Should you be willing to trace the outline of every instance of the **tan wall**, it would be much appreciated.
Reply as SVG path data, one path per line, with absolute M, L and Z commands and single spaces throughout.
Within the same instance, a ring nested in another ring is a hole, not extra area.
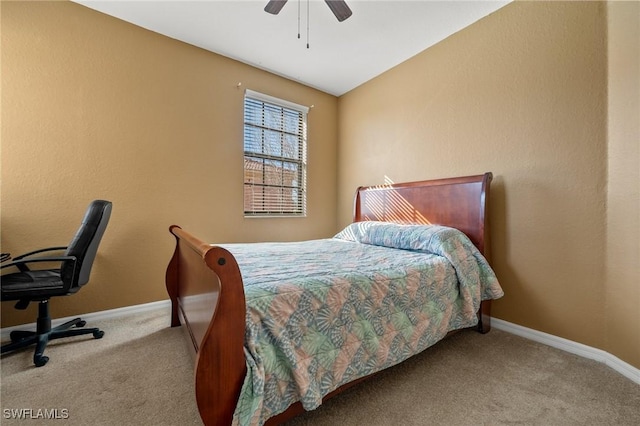
M 608 56 L 609 60 L 608 109 L 609 126 L 608 145 L 607 254 L 606 285 L 606 350 L 640 368 L 640 2 L 616 2 L 608 3 Z
M 167 229 L 174 222 L 210 241 L 228 242 L 235 241 L 286 240 L 331 236 L 336 229 L 337 98 L 327 94 L 151 32 L 70 2 L 2 2 L 1 18 L 2 32 L 2 132 L 2 250 L 15 254 L 40 247 L 67 244 L 91 199 L 104 198 L 114 202 L 113 213 L 94 267 L 91 283 L 75 296 L 59 299 L 51 305 L 53 316 L 66 316 L 167 299 L 163 273 L 173 250 L 173 239 Z M 243 90 L 236 87 L 248 88 L 305 105 L 315 105 L 309 115 L 308 218 L 278 219 L 243 219 Z M 27 312 L 16 312 L 10 303 L 2 303 L 2 326 L 35 321 L 35 306 Z
M 75 296 L 55 303 L 54 316 L 69 315 L 165 299 L 163 272 L 173 246 L 166 227 L 175 222 L 213 241 L 286 240 L 326 236 L 350 221 L 354 187 L 384 182 L 385 175 L 395 181 L 494 172 L 492 192 L 493 262 L 507 295 L 493 308 L 496 317 L 604 349 L 639 368 L 639 210 L 638 99 L 628 94 L 638 93 L 638 4 L 515 2 L 337 100 L 333 97 L 69 3 L 2 3 L 2 249 L 13 253 L 56 243 L 73 232 L 88 201 L 99 196 L 114 200 L 114 214 L 97 260 L 91 285 Z M 307 219 L 247 220 L 242 218 L 241 92 L 235 86 L 240 80 L 245 87 L 315 107 L 309 115 L 309 215 Z M 33 321 L 33 311 L 20 316 L 6 303 L 2 305 L 2 326 Z
M 345 225 L 351 218 L 353 186 L 383 183 L 386 175 L 393 181 L 401 181 L 493 172 L 495 177 L 492 187 L 492 255 L 494 267 L 507 295 L 493 305 L 495 317 L 599 348 L 605 348 L 605 293 L 605 215 L 607 179 L 607 105 L 606 4 L 595 2 L 514 2 L 340 98 L 338 224 Z M 640 366 L 636 355 L 624 359 Z M 624 351 L 618 346 L 615 353 L 622 356 Z

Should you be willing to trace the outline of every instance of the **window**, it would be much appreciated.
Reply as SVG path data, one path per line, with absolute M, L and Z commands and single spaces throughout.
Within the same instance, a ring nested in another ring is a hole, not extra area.
M 248 90 L 246 90 L 244 101 L 244 216 L 304 216 L 306 212 L 306 122 L 309 108 Z

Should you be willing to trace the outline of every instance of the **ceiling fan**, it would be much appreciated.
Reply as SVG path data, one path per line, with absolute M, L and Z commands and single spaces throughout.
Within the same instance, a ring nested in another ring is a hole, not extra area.
M 340 23 L 352 15 L 352 12 L 344 0 L 325 0 L 325 2 L 329 7 Z M 270 0 L 264 9 L 268 13 L 276 15 L 280 12 L 283 7 L 287 2 L 287 0 Z

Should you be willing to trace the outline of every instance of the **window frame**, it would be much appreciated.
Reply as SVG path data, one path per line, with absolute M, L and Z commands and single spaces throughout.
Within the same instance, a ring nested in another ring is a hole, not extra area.
M 243 214 L 245 218 L 302 217 L 306 217 L 307 185 L 307 149 L 308 145 L 307 126 L 308 107 L 261 93 L 246 89 L 243 100 Z M 301 200 L 291 202 L 292 210 L 282 209 L 287 203 L 282 199 L 275 201 L 277 208 L 267 208 L 266 203 L 270 201 L 263 191 L 262 196 L 255 198 L 252 192 L 249 196 L 247 191 L 257 187 L 264 191 L 267 187 L 282 191 L 292 190 L 291 200 L 295 200 L 293 193 L 297 191 Z M 265 164 L 272 163 L 282 163 L 282 177 L 279 184 L 269 184 L 265 182 Z M 267 152 L 265 138 L 267 132 L 279 135 L 282 152 L 278 155 Z M 248 181 L 249 161 L 256 162 L 262 161 L 262 169 L 263 177 L 262 182 L 258 183 Z M 266 111 L 282 109 L 282 128 L 272 128 L 265 124 Z M 257 108 L 252 107 L 254 112 L 261 110 L 263 124 L 259 125 L 248 121 L 248 101 L 259 104 Z M 297 158 L 284 155 L 285 138 L 293 136 L 297 139 Z M 248 128 L 259 131 L 261 136 L 261 147 L 260 152 L 247 149 L 253 140 L 249 135 Z M 287 114 L 298 115 L 298 130 L 295 134 L 286 131 L 284 121 Z M 297 179 L 292 180 L 297 184 L 285 185 L 284 175 L 285 163 L 297 170 Z M 256 199 L 262 200 L 263 208 L 256 209 L 254 203 Z M 248 206 L 255 207 L 249 210 Z

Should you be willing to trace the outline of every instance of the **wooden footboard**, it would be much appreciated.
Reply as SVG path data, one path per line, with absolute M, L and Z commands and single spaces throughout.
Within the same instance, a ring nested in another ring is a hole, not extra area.
M 172 303 L 171 326 L 183 325 L 189 337 L 195 358 L 195 381 L 197 405 L 205 425 L 230 425 L 246 372 L 244 345 L 246 310 L 242 278 L 236 261 L 232 254 L 223 248 L 208 244 L 175 225 L 169 228 L 176 239 L 176 247 L 166 272 L 166 287 Z M 354 221 L 378 220 L 408 223 L 428 223 L 456 227 L 464 232 L 489 260 L 488 196 L 492 173 L 482 175 L 402 184 L 359 188 L 356 197 Z M 478 331 L 485 333 L 490 329 L 490 300 L 480 306 Z M 302 411 L 301 404 L 294 404 L 286 412 L 271 419 L 268 424 L 276 424 Z
M 246 372 L 245 358 L 243 349 L 246 317 L 245 298 L 241 275 L 235 258 L 225 249 L 207 244 L 175 225 L 170 227 L 170 231 L 176 238 L 176 247 L 166 273 L 166 285 L 172 304 L 171 326 L 178 326 L 183 324 L 190 337 L 195 358 L 195 376 L 196 398 L 199 411 L 205 425 L 229 425 L 231 421 Z

